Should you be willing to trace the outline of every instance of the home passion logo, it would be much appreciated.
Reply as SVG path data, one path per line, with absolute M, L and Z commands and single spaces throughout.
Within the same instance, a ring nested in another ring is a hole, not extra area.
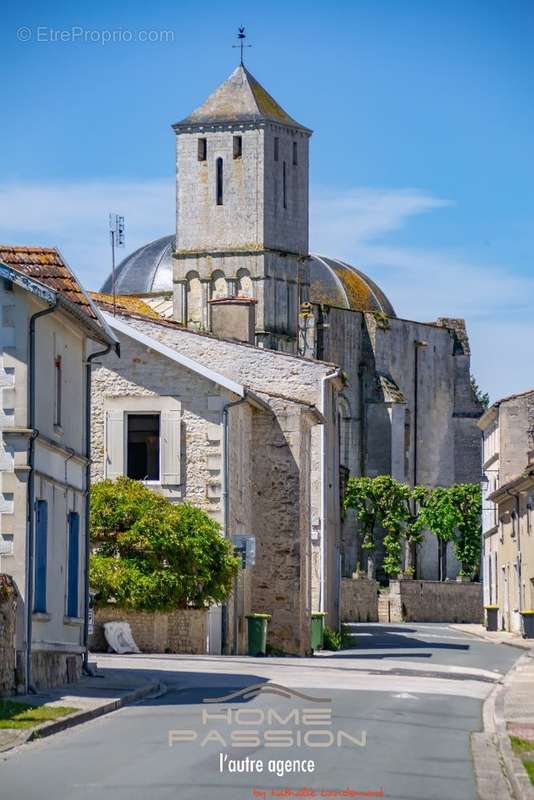
M 198 728 L 172 729 L 168 732 L 169 748 L 194 742 L 201 747 L 216 745 L 221 748 L 275 748 L 281 750 L 294 748 L 323 749 L 345 747 L 366 747 L 368 735 L 363 730 L 356 735 L 335 727 L 333 721 L 331 698 L 313 696 L 275 683 L 265 682 L 239 689 L 222 696 L 204 698 L 200 712 Z M 219 773 L 256 773 L 269 772 L 280 777 L 289 774 L 314 772 L 316 765 L 314 759 L 273 759 L 265 763 L 262 759 L 234 757 L 231 753 L 220 751 L 218 762 Z M 243 704 L 265 695 L 273 695 L 292 702 L 286 708 L 274 707 L 270 705 L 249 707 Z M 221 704 L 231 704 L 225 707 Z

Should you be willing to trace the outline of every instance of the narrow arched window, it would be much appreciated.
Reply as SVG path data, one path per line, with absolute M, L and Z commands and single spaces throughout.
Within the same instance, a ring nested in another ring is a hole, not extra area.
M 219 157 L 216 161 L 216 205 L 223 205 L 223 159 Z
M 287 196 L 286 175 L 286 163 L 284 160 L 283 165 L 283 206 L 285 210 L 287 207 Z

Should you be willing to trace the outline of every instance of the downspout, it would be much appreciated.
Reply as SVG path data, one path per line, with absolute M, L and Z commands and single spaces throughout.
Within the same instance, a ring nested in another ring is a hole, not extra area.
M 328 448 L 328 422 L 326 413 L 328 394 L 328 383 L 337 378 L 342 373 L 339 368 L 321 378 L 321 387 L 320 410 L 325 420 L 322 427 L 320 447 L 320 540 L 320 572 L 319 611 L 324 612 L 325 610 L 326 561 L 327 557 L 326 546 L 326 533 L 327 529 L 326 520 L 328 505 L 327 466 Z
M 90 549 L 90 496 L 91 474 L 91 381 L 92 367 L 91 363 L 94 358 L 107 355 L 113 346 L 109 343 L 104 350 L 94 352 L 87 357 L 85 363 L 86 370 L 85 393 L 85 449 L 86 463 L 85 486 L 84 543 L 84 606 L 83 629 L 83 672 L 88 675 L 93 675 L 89 665 L 89 649 L 88 645 L 89 635 L 89 608 L 90 598 L 89 571 Z M 119 345 L 116 345 L 117 354 Z
M 34 567 L 34 478 L 35 440 L 38 435 L 35 424 L 35 327 L 38 319 L 54 312 L 57 307 L 57 297 L 55 297 L 53 305 L 35 313 L 30 317 L 29 332 L 28 377 L 28 428 L 31 432 L 28 449 L 28 464 L 29 468 L 27 490 L 27 535 L 26 550 L 27 554 L 26 587 L 26 691 L 32 694 L 36 693 L 32 680 L 32 624 L 34 577 L 33 573 Z
M 229 409 L 246 402 L 245 396 L 225 404 L 222 411 L 223 431 L 223 491 L 222 495 L 223 499 L 223 534 L 225 538 L 230 538 L 229 527 L 230 514 L 229 501 L 229 479 L 230 465 L 229 442 Z M 227 656 L 228 610 L 227 603 L 222 604 L 221 621 L 221 631 L 222 651 Z M 234 624 L 232 649 L 236 654 L 237 648 L 237 619 L 235 614 L 237 601 L 237 578 L 235 578 L 233 587 L 234 605 Z

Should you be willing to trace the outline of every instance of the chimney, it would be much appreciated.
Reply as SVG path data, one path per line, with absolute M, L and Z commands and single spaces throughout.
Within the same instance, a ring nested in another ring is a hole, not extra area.
M 211 313 L 211 332 L 220 338 L 231 339 L 251 344 L 255 344 L 255 308 L 257 301 L 249 297 L 234 296 L 215 299 L 210 301 Z

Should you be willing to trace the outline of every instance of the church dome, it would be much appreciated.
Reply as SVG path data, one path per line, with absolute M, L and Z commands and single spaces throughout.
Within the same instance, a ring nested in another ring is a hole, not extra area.
M 379 312 L 391 317 L 396 317 L 395 312 L 389 300 L 377 285 L 366 275 L 354 267 L 341 260 L 324 256 L 310 255 L 310 302 L 334 306 L 353 310 Z M 172 267 L 173 263 L 172 255 L 175 237 L 170 235 L 148 243 L 126 257 L 116 268 L 116 294 L 127 295 L 138 295 L 155 294 L 172 291 L 173 285 Z M 112 280 L 110 275 L 100 290 L 108 295 L 112 290 Z
M 172 254 L 176 236 L 170 235 L 155 240 L 141 247 L 124 258 L 116 268 L 116 292 L 123 295 L 159 293 L 173 291 L 173 261 Z M 102 287 L 101 292 L 108 294 L 112 292 L 112 276 L 109 275 Z
M 310 283 L 309 298 L 312 303 L 329 305 L 359 311 L 379 312 L 391 317 L 396 317 L 394 309 L 386 296 L 378 286 L 366 275 L 354 267 L 339 259 L 311 254 L 310 259 Z

